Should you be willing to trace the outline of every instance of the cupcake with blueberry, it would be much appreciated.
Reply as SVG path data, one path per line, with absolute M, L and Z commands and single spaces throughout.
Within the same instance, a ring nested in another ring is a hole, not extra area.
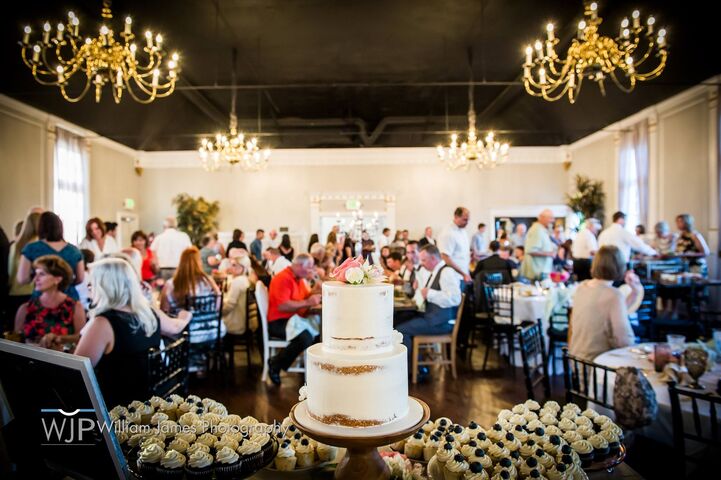
M 460 452 L 453 447 L 453 444 L 449 443 L 444 443 L 439 449 L 436 454 L 436 459 L 440 466 L 445 466 L 445 463 L 453 459 L 454 456 Z
M 534 456 L 538 461 L 545 469 L 552 467 L 555 463 L 554 457 L 548 455 L 542 448 L 538 448 L 534 454 Z
M 572 463 L 577 465 L 581 465 L 581 460 L 577 453 L 573 450 L 569 444 L 567 444 L 562 446 L 560 451 L 556 458 L 557 463 L 560 463 L 562 461 L 563 457 L 568 456 L 572 458 Z
M 453 434 L 461 445 L 466 444 L 471 440 L 471 436 L 467 429 L 460 425 L 455 425 L 453 430 Z
M 493 464 L 492 459 L 485 452 L 482 448 L 477 448 L 468 459 L 469 463 L 477 463 L 483 466 L 486 470 L 491 471 Z
M 511 474 L 511 478 L 516 478 L 518 474 L 517 470 L 511 459 L 509 457 L 505 457 L 495 464 L 494 469 L 494 474 L 498 473 L 502 470 L 506 470 Z
M 242 463 L 239 454 L 230 448 L 228 447 L 224 447 L 215 454 L 215 470 L 217 477 L 223 479 L 241 475 L 242 470 Z
M 594 458 L 598 460 L 604 459 L 608 456 L 610 449 L 608 442 L 605 437 L 599 434 L 596 434 L 588 438 L 588 442 L 593 446 L 594 452 Z
M 436 428 L 441 427 L 448 428 L 452 423 L 452 422 L 449 418 L 445 417 L 439 417 L 434 423 Z
M 443 472 L 445 480 L 457 480 L 461 479 L 464 475 L 467 470 L 468 472 L 469 465 L 465 458 L 462 454 L 458 453 L 452 459 L 445 463 Z
M 514 437 L 522 444 L 526 442 L 528 439 L 528 433 L 525 428 L 519 425 L 518 425 L 516 426 L 515 426 L 511 433 L 513 433 Z
M 538 446 L 534 440 L 529 438 L 525 443 L 523 443 L 519 451 L 522 458 L 527 458 L 533 456 L 538 447 Z
M 476 435 L 476 440 L 480 448 L 482 448 L 486 450 L 493 444 L 492 440 L 488 438 L 486 433 L 485 432 L 481 432 Z
M 295 468 L 297 461 L 295 450 L 289 440 L 285 440 L 280 446 L 277 454 L 274 460 L 275 468 L 281 471 L 291 471 Z
M 501 471 L 497 473 L 492 476 L 492 480 L 511 480 L 512 476 L 511 478 L 510 472 L 506 470 L 501 470 Z
M 521 442 L 517 439 L 515 437 L 512 432 L 507 432 L 504 438 L 503 442 L 506 448 L 511 452 L 519 450 L 521 446 Z
M 181 453 L 175 450 L 167 450 L 160 461 L 160 465 L 156 468 L 156 474 L 163 479 L 181 479 L 184 474 L 184 469 L 186 462 L 186 457 Z
M 594 447 L 589 441 L 585 440 L 581 440 L 574 442 L 571 446 L 576 453 L 578 454 L 584 468 L 590 466 L 594 459 Z
M 548 438 L 548 442 L 545 443 L 543 447 L 544 451 L 550 455 L 555 458 L 555 456 L 559 453 L 560 449 L 565 443 L 563 439 L 557 435 L 550 435 Z
M 567 475 L 567 468 L 565 464 L 559 463 L 547 471 L 545 474 L 548 480 L 569 480 L 569 477 Z
M 539 427 L 529 434 L 529 439 L 534 441 L 537 445 L 542 446 L 547 440 L 546 433 L 544 429 Z
M 471 438 L 475 438 L 479 432 L 485 432 L 485 430 L 474 421 L 471 421 L 466 429 L 468 431 L 469 435 Z
M 429 461 L 436 453 L 438 449 L 441 445 L 440 437 L 439 437 L 434 434 L 432 434 L 425 443 L 423 449 L 423 457 L 424 461 Z
M 527 478 L 534 480 L 548 480 L 540 472 L 539 470 L 532 470 Z
M 461 454 L 462 454 L 467 458 L 471 456 L 474 451 L 478 448 L 479 448 L 478 444 L 474 439 L 466 444 L 462 445 L 460 449 Z
M 496 442 L 489 448 L 487 453 L 489 454 L 491 458 L 494 462 L 498 462 L 503 458 L 507 457 L 510 452 L 503 442 Z
M 491 429 L 486 432 L 487 437 L 493 442 L 497 442 L 502 440 L 505 435 L 505 431 L 499 423 L 495 423 Z
M 423 458 L 423 451 L 425 444 L 423 434 L 416 432 L 411 438 L 407 440 L 404 446 L 404 453 L 408 458 L 412 459 L 419 460 Z
M 137 459 L 137 463 L 138 471 L 144 476 L 151 476 L 155 473 L 165 453 L 163 446 L 153 443 L 140 450 Z
M 468 470 L 464 475 L 464 480 L 489 480 L 488 474 L 484 468 L 480 463 L 476 462 L 470 462 Z
M 521 476 L 526 477 L 530 475 L 531 470 L 537 469 L 541 472 L 545 471 L 545 468 L 541 465 L 540 465 L 537 458 L 530 456 L 521 464 L 520 471 Z
M 315 462 L 315 448 L 306 437 L 295 447 L 296 452 L 296 456 L 298 460 L 296 465 L 300 468 L 311 467 Z
M 451 443 L 454 447 L 455 449 L 459 450 L 461 445 L 457 438 L 453 435 L 452 434 L 448 434 L 444 436 L 444 441 L 447 443 Z

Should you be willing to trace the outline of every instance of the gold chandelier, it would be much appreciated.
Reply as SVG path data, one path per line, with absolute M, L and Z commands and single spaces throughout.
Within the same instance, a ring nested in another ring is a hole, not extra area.
M 469 94 L 468 129 L 466 141 L 459 144 L 458 134 L 452 133 L 450 145 L 446 147 L 441 145 L 437 146 L 437 153 L 440 160 L 449 170 L 466 170 L 473 164 L 480 169 L 492 168 L 506 161 L 510 147 L 508 143 L 502 143 L 496 140 L 493 131 L 488 132 L 484 140 L 478 138 L 476 127 L 476 117 L 473 98 L 473 85 L 472 82 L 469 86 Z
M 618 37 L 614 39 L 598 34 L 602 19 L 598 15 L 598 3 L 585 1 L 584 6 L 584 19 L 578 23 L 577 38 L 573 39 L 565 60 L 561 60 L 554 50 L 559 41 L 554 34 L 554 24 L 548 23 L 546 28 L 547 36 L 545 44 L 539 40 L 525 48 L 524 79 L 525 90 L 530 94 L 553 102 L 567 95 L 572 105 L 579 95 L 584 78 L 596 82 L 604 96 L 605 90 L 604 82 L 608 77 L 623 91 L 629 94 L 635 87 L 637 82 L 650 80 L 659 76 L 665 68 L 668 54 L 667 49 L 666 30 L 662 28 L 655 32 L 655 18 L 650 15 L 642 26 L 639 10 L 632 11 L 631 20 L 623 18 Z
M 100 27 L 98 37 L 82 37 L 79 33 L 79 18 L 70 10 L 66 24 L 58 23 L 54 34 L 49 22 L 44 22 L 41 39 L 31 41 L 32 28 L 25 26 L 22 44 L 22 58 L 39 84 L 57 86 L 65 100 L 72 102 L 79 102 L 94 84 L 96 102 L 100 101 L 104 85 L 109 85 L 115 102 L 119 103 L 125 89 L 135 101 L 145 104 L 173 93 L 179 70 L 179 54 L 174 52 L 164 66 L 166 54 L 163 48 L 163 38 L 161 34 L 154 35 L 151 31 L 145 31 L 145 45 L 141 48 L 147 58 L 141 64 L 139 47 L 134 41 L 136 37 L 132 32 L 132 20 L 129 16 L 125 18 L 123 33 L 119 34 L 120 39 L 116 40 L 112 26 L 104 23 Z M 85 73 L 85 83 L 77 97 L 68 93 L 72 77 L 79 72 Z M 102 21 L 109 23 L 113 19 L 109 0 L 103 0 Z

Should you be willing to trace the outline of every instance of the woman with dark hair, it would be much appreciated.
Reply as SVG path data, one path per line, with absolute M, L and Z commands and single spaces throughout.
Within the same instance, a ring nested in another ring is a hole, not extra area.
M 161 309 L 172 316 L 176 316 L 180 309 L 184 307 L 187 296 L 198 296 L 219 293 L 219 289 L 215 282 L 209 275 L 204 272 L 199 250 L 193 246 L 183 251 L 178 266 L 172 279 L 168 280 L 163 288 L 161 295 Z
M 73 272 L 70 267 L 63 259 L 56 255 L 45 255 L 36 259 L 32 264 L 35 271 L 34 282 L 35 290 L 40 293 L 19 308 L 15 317 L 15 331 L 22 332 L 27 342 L 36 343 L 46 348 L 61 349 L 63 344 L 77 342 L 80 331 L 85 324 L 85 312 L 81 304 L 71 298 L 63 292 L 68 286 L 73 276 Z
M 33 286 L 31 283 L 21 284 L 17 281 L 17 274 L 20 262 L 22 249 L 27 245 L 38 240 L 38 229 L 41 213 L 35 212 L 30 212 L 22 223 L 22 227 L 16 241 L 11 244 L 9 249 L 8 260 L 9 286 L 8 308 L 7 312 L 8 316 L 13 315 L 17 312 L 18 308 L 29 300 L 33 292 Z
M 317 233 L 313 233 L 310 237 L 310 239 L 308 245 L 308 250 L 307 248 L 308 253 L 310 253 L 313 245 L 316 243 L 319 243 L 319 237 Z
M 85 228 L 86 236 L 79 245 L 79 249 L 87 249 L 93 251 L 96 259 L 100 259 L 103 255 L 117 252 L 119 249 L 118 245 L 114 237 L 107 234 L 105 224 L 100 218 L 95 217 L 88 220 Z
M 228 245 L 227 252 L 230 252 L 233 248 L 237 248 L 242 249 L 248 251 L 248 246 L 243 242 L 244 236 L 244 232 L 239 229 L 234 229 L 232 236 L 232 241 Z
M 251 277 L 251 282 L 254 283 L 258 281 L 262 282 L 268 289 L 270 285 L 271 276 L 268 272 L 262 265 L 254 256 L 250 255 L 248 258 L 250 259 L 252 272 L 249 274 Z
M 63 225 L 61 220 L 55 213 L 48 211 L 41 214 L 38 225 L 38 234 L 39 240 L 26 245 L 22 250 L 16 278 L 19 284 L 29 284 L 32 279 L 32 262 L 43 255 L 56 255 L 62 258 L 70 267 L 74 274 L 64 292 L 74 300 L 78 300 L 78 294 L 74 286 L 84 280 L 85 268 L 82 254 L 78 248 L 66 242 L 63 237 Z M 33 296 L 38 295 L 38 291 L 34 291 Z
M 709 248 L 702 234 L 694 229 L 694 217 L 689 214 L 681 214 L 676 217 L 676 223 L 679 233 L 676 245 L 676 255 L 684 257 L 688 260 L 691 272 L 702 273 L 706 270 L 706 258 L 710 253 Z
M 133 233 L 131 237 L 131 245 L 141 253 L 142 259 L 141 276 L 143 281 L 151 282 L 159 272 L 159 268 L 156 257 L 150 248 L 147 235 L 141 230 L 140 230 Z
M 292 246 L 290 238 L 288 234 L 283 234 L 281 242 L 279 248 L 280 254 L 291 262 L 293 261 L 294 255 L 294 249 Z

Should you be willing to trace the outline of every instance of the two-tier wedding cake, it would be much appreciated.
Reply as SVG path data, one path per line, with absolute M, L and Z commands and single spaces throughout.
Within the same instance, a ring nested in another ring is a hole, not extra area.
M 408 410 L 407 349 L 402 344 L 402 335 L 393 330 L 393 285 L 373 281 L 373 271 L 366 265 L 363 279 L 353 267 L 334 272 L 334 277 L 342 281 L 325 282 L 322 287 L 322 343 L 309 347 L 306 366 L 307 384 L 305 389 L 308 413 L 312 418 L 325 424 L 349 427 L 368 427 L 382 425 L 407 416 Z

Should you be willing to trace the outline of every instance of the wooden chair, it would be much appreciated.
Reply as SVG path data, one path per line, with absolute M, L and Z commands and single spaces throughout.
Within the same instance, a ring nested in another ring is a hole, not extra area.
M 250 328 L 251 324 L 257 324 L 258 310 L 255 298 L 253 291 L 249 289 L 246 295 L 246 331 L 242 334 L 235 334 L 228 332 L 224 338 L 224 352 L 228 357 L 228 362 L 231 379 L 234 380 L 235 364 L 235 352 L 246 350 L 247 372 L 249 376 L 252 363 L 252 351 L 255 334 Z
M 631 323 L 635 335 L 639 337 L 639 342 L 647 341 L 653 337 L 653 324 L 657 317 L 657 288 L 655 283 L 643 282 L 644 295 L 641 304 L 635 313 L 635 319 Z
M 545 398 L 549 399 L 551 394 L 550 383 L 548 372 L 547 360 L 542 331 L 543 331 L 543 326 L 541 322 L 524 328 L 519 327 L 519 344 L 521 352 L 525 380 L 528 398 L 535 400 L 534 390 L 538 384 L 542 384 Z
M 556 370 L 556 352 L 561 348 L 568 345 L 569 319 L 569 311 L 568 307 L 563 307 L 559 309 L 554 309 L 549 318 L 549 326 L 547 330 L 547 335 L 549 339 L 549 361 L 551 374 L 555 376 Z
M 417 384 L 418 367 L 422 365 L 438 365 L 443 366 L 450 365 L 453 379 L 457 379 L 456 362 L 456 347 L 457 337 L 460 326 L 466 295 L 462 294 L 452 332 L 448 334 L 436 335 L 417 335 L 413 337 L 412 350 L 412 383 Z M 423 360 L 419 360 L 419 356 L 422 352 L 427 358 Z M 450 359 L 447 353 L 450 348 Z
M 184 332 L 181 337 L 166 345 L 164 349 L 150 349 L 147 354 L 148 376 L 148 391 L 147 398 L 154 396 L 164 398 L 172 394 L 187 395 L 188 389 L 189 365 L 189 346 L 188 333 Z
M 222 321 L 223 292 L 216 294 L 211 294 L 186 297 L 185 308 L 193 314 L 191 321 L 186 328 L 189 334 L 191 365 L 193 357 L 204 355 L 206 359 L 206 364 L 209 371 L 211 366 L 223 372 L 226 366 L 222 343 L 224 332 L 224 325 Z
M 710 460 L 707 454 L 700 458 L 686 453 L 686 440 L 700 443 L 707 447 L 721 448 L 721 425 L 718 408 L 721 408 L 721 396 L 712 392 L 697 390 L 679 386 L 671 380 L 668 385 L 671 404 L 673 428 L 674 451 L 680 452 L 685 467 L 686 459 L 701 466 L 701 462 L 706 462 Z M 681 406 L 681 402 L 690 401 L 692 409 L 691 415 L 693 426 L 687 426 Z M 704 406 L 708 408 L 708 420 L 701 418 L 701 410 Z
M 579 358 L 569 354 L 567 348 L 563 347 L 563 356 L 565 395 L 567 403 L 576 402 L 580 399 L 587 402 L 591 402 L 614 411 L 613 400 L 609 394 L 609 373 L 615 373 L 616 369 L 585 360 Z M 601 380 L 599 383 L 599 375 L 601 375 Z
M 515 323 L 514 306 L 514 290 L 512 285 L 484 284 L 484 290 L 486 298 L 491 302 L 492 312 L 492 316 L 490 324 L 490 334 L 488 337 L 482 370 L 485 370 L 490 351 L 496 340 L 500 348 L 504 339 L 506 342 L 510 365 L 514 367 L 515 361 L 515 351 L 517 340 L 517 327 L 520 325 Z M 521 321 L 520 326 L 524 327 L 536 323 L 535 321 Z
M 255 287 L 255 296 L 262 334 L 263 342 L 263 370 L 261 380 L 266 381 L 268 377 L 268 359 L 276 354 L 280 350 L 287 347 L 289 342 L 285 340 L 269 336 L 267 315 L 269 303 L 269 293 L 268 289 L 260 280 Z M 299 360 L 291 367 L 287 370 L 288 372 L 305 373 L 305 366 L 304 355 L 302 359 L 299 355 Z

